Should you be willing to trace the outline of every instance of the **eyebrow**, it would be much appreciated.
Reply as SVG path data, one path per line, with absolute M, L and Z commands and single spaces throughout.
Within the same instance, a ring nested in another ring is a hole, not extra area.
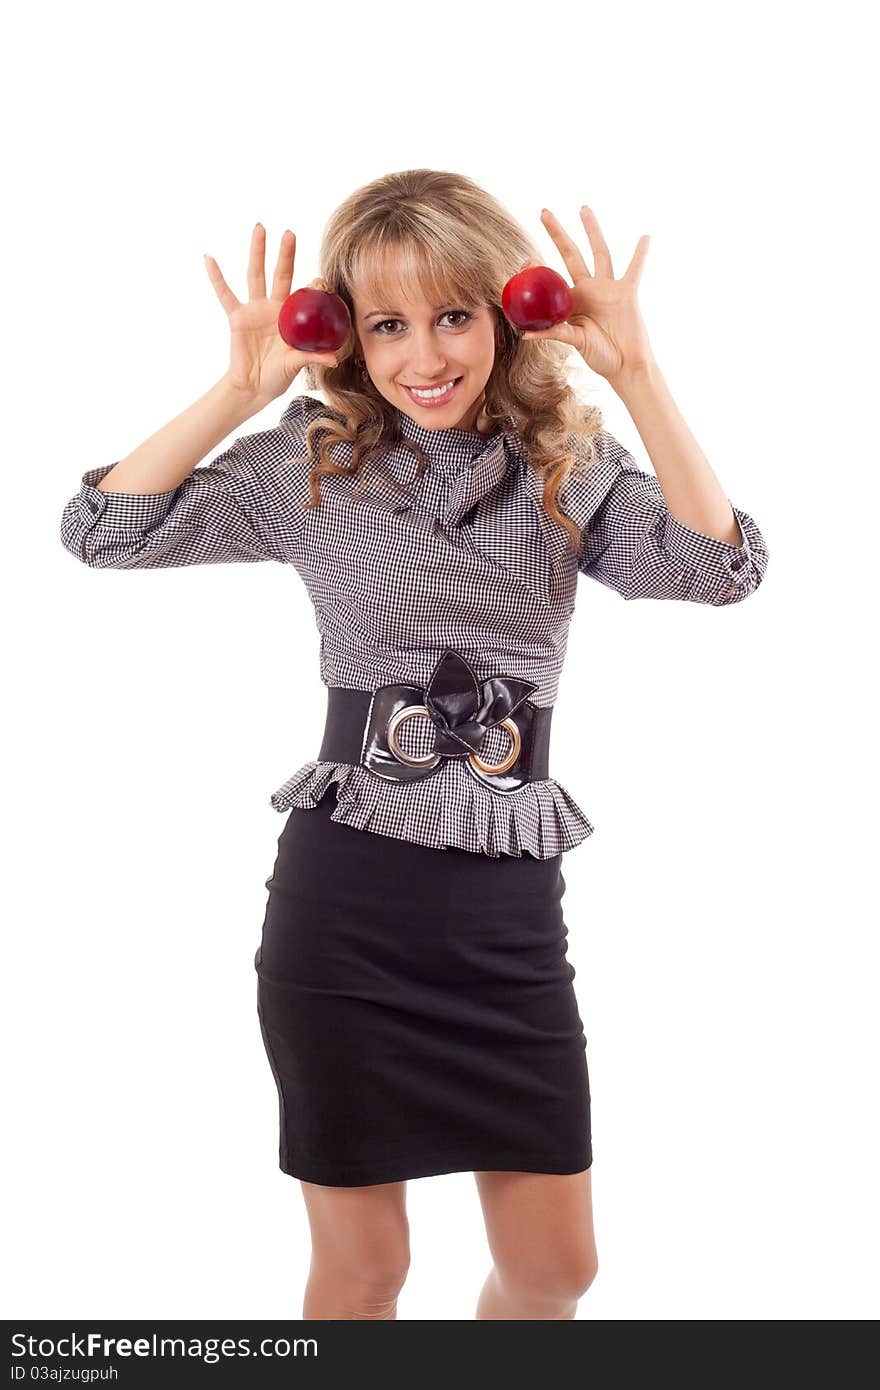
M 362 316 L 364 321 L 376 316 L 389 317 L 404 317 L 402 311 L 380 309 L 366 314 Z M 433 306 L 435 312 L 445 308 L 453 307 L 457 301 L 447 301 L 446 303 Z

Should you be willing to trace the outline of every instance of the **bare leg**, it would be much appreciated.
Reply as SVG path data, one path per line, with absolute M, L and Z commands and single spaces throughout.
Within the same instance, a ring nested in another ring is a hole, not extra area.
M 592 1283 L 598 1268 L 592 1217 L 591 1169 L 572 1175 L 540 1174 L 499 1171 L 475 1173 L 494 1265 L 481 1291 L 476 1312 L 476 1319 L 574 1320 L 579 1298 Z
M 347 1187 L 332 1187 L 301 1181 L 311 1231 L 312 1251 L 309 1276 L 304 1293 L 303 1319 L 397 1319 L 397 1298 L 409 1268 L 409 1231 L 405 1205 L 406 1182 Z

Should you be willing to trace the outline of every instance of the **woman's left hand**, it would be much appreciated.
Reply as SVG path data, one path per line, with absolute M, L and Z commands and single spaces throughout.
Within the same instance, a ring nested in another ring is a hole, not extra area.
M 591 369 L 614 384 L 615 380 L 633 369 L 654 363 L 654 357 L 637 301 L 637 291 L 650 240 L 649 235 L 640 238 L 627 271 L 621 279 L 615 279 L 609 250 L 594 214 L 586 205 L 579 211 L 593 252 L 595 274 L 589 271 L 578 247 L 547 208 L 542 211 L 542 221 L 561 254 L 572 280 L 573 310 L 566 320 L 545 330 L 523 332 L 524 339 L 545 338 L 575 346 Z

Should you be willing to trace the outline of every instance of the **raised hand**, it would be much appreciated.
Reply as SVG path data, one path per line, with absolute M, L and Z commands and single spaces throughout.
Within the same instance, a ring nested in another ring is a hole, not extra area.
M 233 385 L 261 408 L 284 393 L 302 367 L 311 362 L 334 366 L 340 359 L 340 352 L 306 353 L 289 347 L 279 335 L 277 327 L 280 308 L 291 293 L 296 247 L 295 234 L 288 229 L 283 233 L 270 296 L 266 291 L 265 266 L 265 228 L 258 222 L 252 232 L 247 275 L 249 301 L 242 303 L 231 290 L 213 257 L 204 257 L 210 280 L 228 318 L 231 337 L 229 378 Z M 317 279 L 309 283 L 312 288 L 327 289 L 324 281 Z
M 619 279 L 615 279 L 609 250 L 596 218 L 589 207 L 580 208 L 580 215 L 593 252 L 594 272 L 590 272 L 579 248 L 548 209 L 542 209 L 542 222 L 558 248 L 572 281 L 573 310 L 565 321 L 545 330 L 524 332 L 523 338 L 550 338 L 576 347 L 590 368 L 613 383 L 623 372 L 654 362 L 654 357 L 637 301 L 637 292 L 650 240 L 649 236 L 641 237 L 625 274 Z

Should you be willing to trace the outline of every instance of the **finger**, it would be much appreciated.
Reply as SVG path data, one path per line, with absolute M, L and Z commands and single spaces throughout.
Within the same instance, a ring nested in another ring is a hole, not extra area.
M 337 353 L 328 353 L 319 354 L 310 354 L 307 360 L 313 364 L 325 366 L 334 367 L 339 365 L 339 358 Z
M 252 300 L 266 297 L 265 268 L 265 229 L 261 223 L 257 223 L 253 230 L 250 248 L 247 277 L 249 297 Z
M 590 208 L 585 205 L 580 208 L 580 216 L 588 235 L 593 252 L 596 273 L 613 279 L 613 271 L 610 252 L 595 216 Z
M 208 274 L 220 302 L 227 314 L 231 314 L 234 309 L 240 307 L 240 302 L 231 290 L 225 280 L 216 261 L 206 253 L 204 259 Z
M 542 212 L 542 222 L 554 241 L 561 254 L 573 282 L 586 276 L 592 278 L 581 253 L 577 246 L 564 230 L 553 214 L 546 207 Z
M 634 285 L 638 287 L 650 243 L 650 236 L 646 235 L 640 238 L 632 259 L 623 278 L 631 280 Z
M 282 236 L 278 259 L 274 273 L 271 298 L 282 303 L 289 297 L 291 291 L 295 260 L 296 246 L 296 238 L 294 233 L 287 228 Z
M 536 331 L 527 331 L 522 334 L 523 340 L 544 339 L 562 342 L 569 346 L 578 346 L 578 338 L 571 326 L 564 322 L 548 330 Z

